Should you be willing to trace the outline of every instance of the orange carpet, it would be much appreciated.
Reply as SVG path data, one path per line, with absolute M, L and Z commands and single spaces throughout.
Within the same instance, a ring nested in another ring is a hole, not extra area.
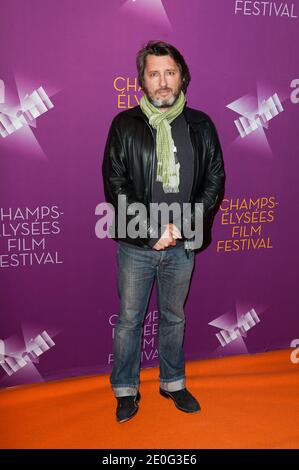
M 141 399 L 139 412 L 132 420 L 119 425 L 115 419 L 115 400 L 111 393 L 108 375 L 79 378 L 1 390 L 0 395 L 0 411 L 1 423 L 0 448 L 157 448 L 299 448 L 299 364 L 293 364 L 290 360 L 290 349 L 260 354 L 236 356 L 219 359 L 212 359 L 187 363 L 187 386 L 200 401 L 202 408 L 200 413 L 189 415 L 178 411 L 171 400 L 167 400 L 158 394 L 158 369 L 146 369 L 141 371 Z

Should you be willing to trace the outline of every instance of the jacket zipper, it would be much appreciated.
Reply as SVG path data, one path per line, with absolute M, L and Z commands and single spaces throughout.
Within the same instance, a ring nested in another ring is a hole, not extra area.
M 192 139 L 190 133 L 190 125 L 188 121 L 187 123 L 187 128 L 191 143 L 191 144 L 193 151 L 193 175 L 192 182 L 190 190 L 188 197 L 188 203 L 192 202 L 190 200 L 190 198 L 193 190 L 195 179 L 195 150 Z M 189 259 L 189 255 L 192 250 L 188 248 L 185 248 L 185 252 L 188 259 Z
M 190 200 L 190 198 L 193 190 L 195 178 L 195 151 L 192 140 L 190 133 L 190 126 L 188 121 L 187 123 L 187 128 L 191 143 L 191 144 L 193 151 L 193 175 L 191 187 L 188 197 L 188 203 Z
M 153 180 L 154 166 L 155 148 L 155 137 L 152 129 L 149 123 L 144 119 L 144 120 L 149 128 L 151 132 L 152 138 L 153 136 L 154 150 L 152 154 L 151 161 L 152 165 L 151 168 L 151 183 L 150 188 L 151 193 L 148 198 L 149 199 L 149 203 L 152 202 L 153 188 Z

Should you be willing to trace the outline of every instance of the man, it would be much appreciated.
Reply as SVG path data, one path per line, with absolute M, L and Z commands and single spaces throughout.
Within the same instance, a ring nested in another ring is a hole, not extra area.
M 136 415 L 140 398 L 139 385 L 142 327 L 153 282 L 157 281 L 157 296 L 159 316 L 158 338 L 160 394 L 166 398 L 171 398 L 178 409 L 192 414 L 200 410 L 199 403 L 186 388 L 185 367 L 183 344 L 185 320 L 184 308 L 194 264 L 195 252 L 199 252 L 210 243 L 212 222 L 223 196 L 225 174 L 221 149 L 216 130 L 211 120 L 205 113 L 187 107 L 185 95 L 191 77 L 183 56 L 174 46 L 161 41 L 151 41 L 137 53 L 138 81 L 145 94 L 140 101 L 140 106 L 121 112 L 113 119 L 106 144 L 103 165 L 103 177 L 106 200 L 114 206 L 117 215 L 120 210 L 118 206 L 119 196 L 125 196 L 125 218 L 127 225 L 132 218 L 127 208 L 133 203 L 143 203 L 148 215 L 139 222 L 145 229 L 145 235 L 134 237 L 127 233 L 125 238 L 119 235 L 120 230 L 115 217 L 115 238 L 118 242 L 117 254 L 118 274 L 118 290 L 120 298 L 120 310 L 114 338 L 114 364 L 110 380 L 117 402 L 116 416 L 119 423 L 126 421 Z M 149 208 L 153 203 L 170 205 L 175 202 L 181 207 L 187 202 L 191 207 L 190 223 L 194 225 L 196 217 L 196 207 L 200 202 L 203 206 L 203 243 L 200 249 L 190 243 L 190 238 L 184 236 L 179 218 L 170 218 L 168 224 L 158 219 L 154 230 L 149 214 Z

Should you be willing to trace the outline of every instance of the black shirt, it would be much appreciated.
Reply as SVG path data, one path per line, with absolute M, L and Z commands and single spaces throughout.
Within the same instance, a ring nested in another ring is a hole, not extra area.
M 186 120 L 182 112 L 170 125 L 175 148 L 175 159 L 180 163 L 179 176 L 179 193 L 165 193 L 161 182 L 156 181 L 156 173 L 157 159 L 155 158 L 153 178 L 154 177 L 153 187 L 152 202 L 157 203 L 166 202 L 168 205 L 175 202 L 180 204 L 181 212 L 183 209 L 183 203 L 188 203 L 192 187 L 194 173 L 193 172 L 193 160 L 194 158 L 192 145 L 189 134 Z M 162 227 L 157 238 L 151 240 L 149 244 L 152 248 L 163 233 L 164 228 Z M 175 223 L 170 212 L 170 217 L 169 222 Z M 155 136 L 157 131 L 154 128 Z

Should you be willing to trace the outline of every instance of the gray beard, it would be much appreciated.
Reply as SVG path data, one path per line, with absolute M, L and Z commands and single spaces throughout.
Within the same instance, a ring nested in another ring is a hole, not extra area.
M 178 97 L 179 96 L 172 96 L 171 98 L 164 100 L 154 99 L 150 99 L 152 98 L 148 97 L 150 102 L 157 108 L 165 108 L 173 106 Z
M 177 100 L 180 94 L 180 90 L 181 91 L 180 89 L 177 94 L 174 94 L 171 98 L 163 100 L 161 99 L 152 99 L 146 91 L 146 93 L 148 100 L 157 108 L 167 108 L 173 106 Z

